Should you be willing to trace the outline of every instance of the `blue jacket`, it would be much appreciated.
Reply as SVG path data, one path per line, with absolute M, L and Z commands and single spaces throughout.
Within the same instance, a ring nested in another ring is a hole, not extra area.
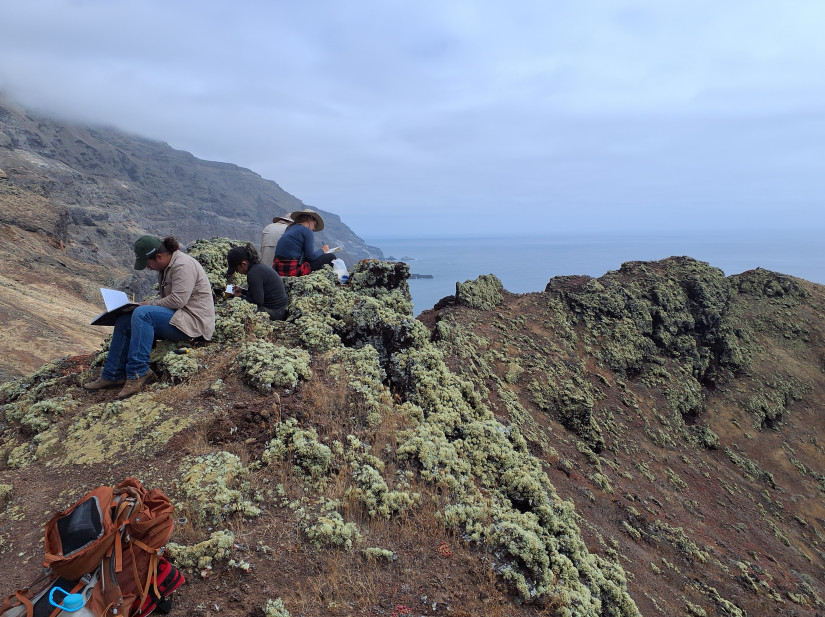
M 314 238 L 313 232 L 305 226 L 300 224 L 292 224 L 284 233 L 278 241 L 275 251 L 275 256 L 291 259 L 303 259 L 305 261 L 312 261 L 318 258 L 325 253 L 322 249 L 315 249 Z

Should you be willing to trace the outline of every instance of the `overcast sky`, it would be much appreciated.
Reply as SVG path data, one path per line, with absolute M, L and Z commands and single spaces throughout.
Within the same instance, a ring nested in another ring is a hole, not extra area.
M 274 181 L 312 207 L 335 212 L 361 236 L 548 233 L 592 230 L 825 229 L 825 3 L 821 0 L 614 0 L 461 1 L 294 0 L 0 0 L 0 89 L 22 104 L 82 121 L 110 125 L 167 143 L 201 158 L 238 164 Z

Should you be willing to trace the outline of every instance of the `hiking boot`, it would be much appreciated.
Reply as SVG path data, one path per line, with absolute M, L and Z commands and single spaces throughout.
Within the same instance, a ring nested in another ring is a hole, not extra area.
M 114 380 L 107 380 L 102 377 L 98 377 L 96 380 L 84 383 L 82 387 L 87 390 L 93 391 L 121 386 L 125 383 L 126 379 Z
M 156 380 L 156 374 L 150 369 L 143 377 L 137 378 L 130 378 L 126 379 L 125 384 L 117 396 L 118 399 L 126 398 L 140 391 L 144 385 L 151 383 Z

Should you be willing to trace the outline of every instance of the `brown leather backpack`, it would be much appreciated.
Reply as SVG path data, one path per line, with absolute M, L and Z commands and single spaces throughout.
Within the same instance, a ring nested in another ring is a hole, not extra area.
M 173 504 L 158 488 L 147 492 L 138 479 L 130 477 L 113 487 L 101 486 L 91 491 L 71 507 L 54 515 L 45 525 L 45 552 L 44 565 L 48 574 L 27 588 L 16 592 L 0 604 L 0 615 L 34 617 L 31 598 L 38 594 L 35 585 L 44 581 L 48 584 L 58 580 L 78 585 L 83 577 L 94 574 L 97 582 L 89 593 L 86 608 L 96 617 L 127 617 L 138 613 L 151 589 L 157 591 L 158 556 L 173 530 Z M 50 615 L 57 615 L 61 609 L 55 609 Z

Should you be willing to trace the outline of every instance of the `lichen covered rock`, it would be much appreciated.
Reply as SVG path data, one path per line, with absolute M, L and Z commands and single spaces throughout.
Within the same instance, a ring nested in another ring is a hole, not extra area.
M 747 368 L 752 354 L 749 350 L 747 333 L 729 319 L 728 308 L 734 290 L 721 270 L 689 258 L 672 258 L 657 262 L 627 262 L 616 272 L 609 272 L 598 280 L 580 276 L 581 282 L 558 276 L 547 283 L 546 292 L 562 301 L 578 317 L 595 345 L 608 340 L 600 356 L 607 365 L 619 374 L 629 375 L 639 373 L 647 362 L 655 362 L 655 354 L 664 353 L 687 364 L 695 378 L 702 382 L 714 380 L 719 370 L 740 371 Z
M 245 244 L 245 243 L 226 238 L 214 237 L 209 240 L 201 239 L 196 241 L 186 249 L 187 253 L 194 258 L 203 266 L 211 285 L 216 298 L 222 298 L 227 285 L 226 272 L 227 268 L 226 255 L 231 248 Z M 235 284 L 244 286 L 245 276 L 235 273 Z
M 312 371 L 310 367 L 311 359 L 309 353 L 301 349 L 289 349 L 264 341 L 254 341 L 243 344 L 240 351 L 233 362 L 233 369 L 240 373 L 252 384 L 261 391 L 268 392 L 274 387 L 294 388 L 300 380 L 308 380 L 312 378 Z
M 165 550 L 169 558 L 173 560 L 178 568 L 196 568 L 202 572 L 211 570 L 215 561 L 229 559 L 235 541 L 234 534 L 227 530 L 221 530 L 212 533 L 209 538 L 193 545 L 189 546 L 172 542 L 166 543 Z
M 240 342 L 250 339 L 265 339 L 271 335 L 275 328 L 267 313 L 258 311 L 257 306 L 241 298 L 231 298 L 220 302 L 216 306 L 216 325 L 213 340 L 217 343 L 229 343 Z
M 182 501 L 177 507 L 187 513 L 192 520 L 216 523 L 235 513 L 248 517 L 260 515 L 260 509 L 246 496 L 249 492 L 248 471 L 237 456 L 227 452 L 220 451 L 208 455 L 200 456 L 186 462 L 180 470 L 178 488 Z
M 456 284 L 456 302 L 469 307 L 485 310 L 492 310 L 502 302 L 502 296 L 501 292 L 503 288 L 501 281 L 493 274 L 479 276 L 476 280 L 470 280 Z
M 303 429 L 298 426 L 298 421 L 291 417 L 286 422 L 278 423 L 275 427 L 275 436 L 267 445 L 261 457 L 261 461 L 266 464 L 281 460 L 293 460 L 295 473 L 309 483 L 323 483 L 328 475 L 332 458 L 332 450 L 326 445 L 320 442 L 314 428 Z

